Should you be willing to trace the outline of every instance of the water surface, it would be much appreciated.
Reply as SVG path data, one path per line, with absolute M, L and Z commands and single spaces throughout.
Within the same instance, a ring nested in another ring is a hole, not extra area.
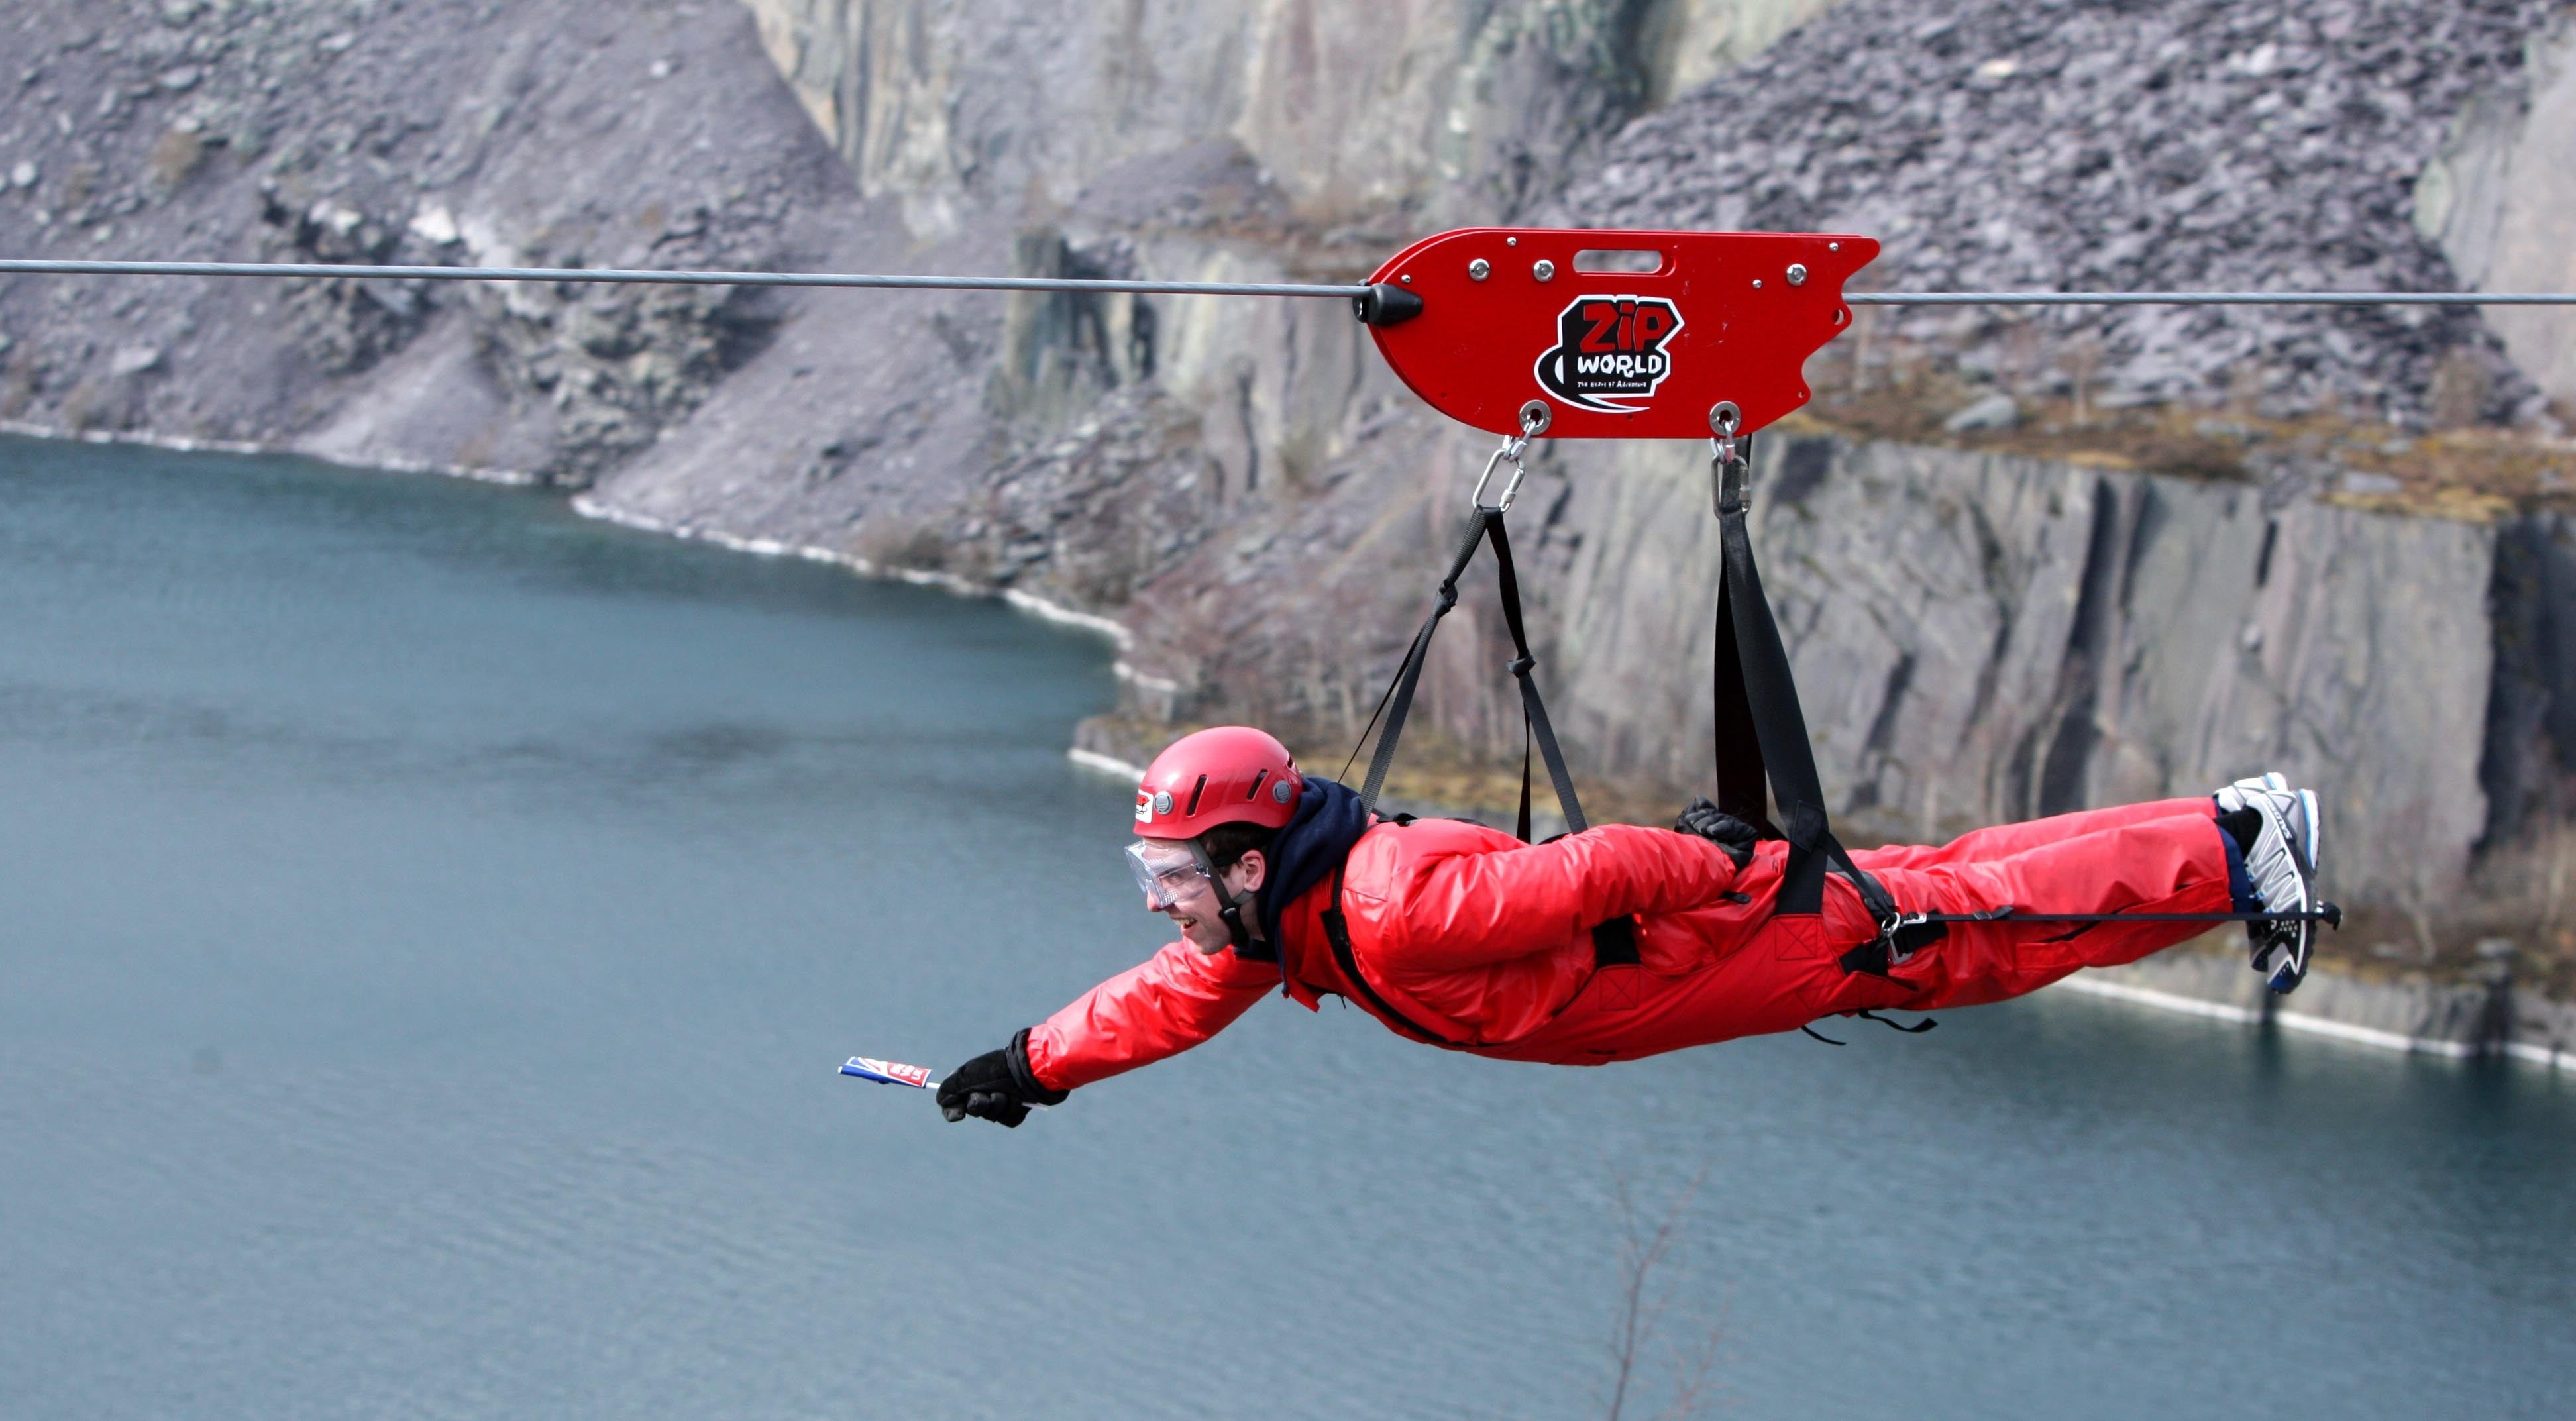
M 1475 1061 L 1406 1045 L 1355 1013 L 1272 1002 L 1193 1056 L 1091 1090 L 1020 1131 L 944 1124 L 923 1098 L 834 1076 L 852 1051 L 952 1065 L 1159 945 L 1119 866 L 1127 788 L 1066 764 L 1070 724 L 1112 700 L 1108 648 L 996 606 L 584 524 L 547 496 L 295 463 L 0 441 L 0 1411 L 14 1417 L 1571 1417 L 1599 1413 L 1619 1277 L 1621 1183 L 1651 1221 L 1684 1196 L 1667 1337 L 1721 1335 L 1714 1394 L 1759 1417 L 2576 1414 L 2576 1091 L 2559 1075 L 2386 1056 L 2074 997 L 1954 1014 L 1928 1039 L 1857 1028 L 1842 1051 L 1791 1036 L 1587 1072 Z

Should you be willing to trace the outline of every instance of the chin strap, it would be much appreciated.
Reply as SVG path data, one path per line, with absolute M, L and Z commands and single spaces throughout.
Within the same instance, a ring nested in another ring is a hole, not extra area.
M 1244 910 L 1256 900 L 1258 890 L 1247 890 L 1238 895 L 1229 892 L 1223 874 L 1214 865 L 1199 840 L 1193 838 L 1186 841 L 1197 868 L 1209 883 L 1221 906 L 1219 917 L 1227 928 L 1231 947 L 1239 956 L 1252 960 L 1270 960 L 1274 955 L 1260 949 L 1253 939 L 1243 916 Z
M 1243 919 L 1243 908 L 1251 902 L 1255 895 L 1248 893 L 1229 901 L 1220 887 L 1219 896 L 1224 905 L 1220 910 L 1220 919 L 1227 927 L 1232 948 L 1242 957 L 1254 946 L 1249 930 Z

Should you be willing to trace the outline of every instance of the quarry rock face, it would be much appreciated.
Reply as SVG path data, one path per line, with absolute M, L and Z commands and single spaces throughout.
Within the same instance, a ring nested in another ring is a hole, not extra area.
M 898 200 L 917 234 L 938 239 L 1034 193 L 1059 206 L 1133 159 L 1213 139 L 1233 144 L 1276 185 L 1294 211 L 1313 222 L 1412 225 L 1490 220 L 1556 190 L 1570 156 L 1587 140 L 1754 53 L 1831 0 L 1442 0 L 1394 7 L 1362 0 L 1254 0 L 1212 5 L 1157 0 L 1077 10 L 1024 0 L 960 7 L 915 0 L 747 0 L 771 55 L 870 194 Z
M 2526 39 L 2523 67 L 2472 95 L 2452 121 L 2445 146 L 2424 168 L 2416 183 L 2414 216 L 2419 232 L 2439 246 L 2467 286 L 2482 291 L 2576 291 L 2576 245 L 2567 238 L 2576 228 L 2576 10 L 2566 10 Z M 2576 326 L 2552 310 L 2503 307 L 2486 310 L 2484 317 L 2520 369 L 2553 399 L 2576 408 Z
M 1888 287 L 2564 287 L 2564 12 L 2515 0 L 2087 5 L 2029 0 L 1511 0 L 1388 8 L 1326 0 L 1062 7 L 823 0 L 620 7 L 415 0 L 346 12 L 252 3 L 173 8 L 39 0 L 0 18 L 0 244 L 14 254 L 821 268 L 1243 280 L 1353 280 L 1422 231 L 1478 221 L 1854 227 L 1888 242 L 1868 281 Z M 349 460 L 589 482 L 596 511 L 1024 595 L 1115 623 L 1128 700 L 1109 749 L 1207 719 L 1264 719 L 1310 747 L 1345 742 L 1365 720 L 1420 614 L 1492 441 L 1442 422 L 1392 378 L 1341 301 L 152 280 L 0 283 L 0 417 L 17 429 L 235 441 Z M 2271 465 L 2225 479 L 1861 439 L 1810 423 L 1761 436 L 1755 529 L 1826 776 L 1857 836 L 1917 837 L 2089 803 L 2189 792 L 2274 767 L 2328 789 L 2344 896 L 2430 913 L 2478 866 L 2558 822 L 2576 738 L 2576 557 L 2560 514 L 2481 504 L 2445 519 L 2375 509 L 2365 475 Z M 2062 393 L 2080 353 L 2100 401 L 2325 410 L 2415 426 L 2442 369 L 2475 369 L 2473 416 L 2525 418 L 2563 384 L 2563 314 L 2127 310 L 2038 321 L 2020 313 L 1872 313 L 1874 347 L 1950 363 L 1987 431 Z M 1657 804 L 1704 783 L 1715 548 L 1702 447 L 1542 442 L 1512 523 L 1546 683 L 1579 773 Z M 1522 735 L 1487 571 L 1476 570 L 1434 653 L 1416 725 L 1427 754 L 1508 758 Z
M 1794 434 L 1759 441 L 1753 531 L 1835 811 L 1868 838 L 1936 841 L 1978 824 L 2033 818 L 2095 805 L 2196 794 L 2267 767 L 2327 789 L 2338 825 L 2337 880 L 2432 895 L 2456 887 L 2488 816 L 2479 776 L 2493 645 L 2445 629 L 2486 623 L 2498 532 L 2461 523 L 2377 515 L 2305 501 L 2267 508 L 2255 489 L 1986 454 Z M 1704 722 L 1719 544 L 1704 472 L 1660 445 L 1577 482 L 1563 518 L 1582 543 L 1560 601 L 1562 725 L 1605 767 L 1681 784 L 1705 774 Z M 1699 692 L 1660 706 L 1633 692 L 1678 681 Z M 2412 836 L 2372 835 L 2366 825 L 2409 823 Z

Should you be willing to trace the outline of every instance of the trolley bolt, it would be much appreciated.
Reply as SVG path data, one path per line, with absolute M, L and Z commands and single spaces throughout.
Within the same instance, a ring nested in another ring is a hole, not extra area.
M 1785 274 L 1787 282 L 1794 287 L 1803 285 L 1807 277 L 1807 268 L 1802 264 L 1792 264 L 1787 269 Z
M 1839 241 L 1828 242 L 1828 252 L 1839 252 Z
M 1402 284 L 1410 285 L 1412 281 L 1411 274 L 1401 275 L 1399 279 Z
M 1506 241 L 1507 247 L 1516 247 L 1517 243 L 1517 236 L 1507 236 Z
M 1490 272 L 1490 264 L 1486 259 L 1476 258 L 1469 263 L 1467 270 L 1471 280 L 1480 282 L 1486 280 Z
M 1758 290 L 1762 288 L 1763 282 L 1759 278 L 1753 280 L 1751 284 L 1753 289 Z
M 1555 265 L 1551 260 L 1541 259 L 1534 264 L 1533 273 L 1536 279 L 1541 282 L 1551 281 L 1555 273 Z

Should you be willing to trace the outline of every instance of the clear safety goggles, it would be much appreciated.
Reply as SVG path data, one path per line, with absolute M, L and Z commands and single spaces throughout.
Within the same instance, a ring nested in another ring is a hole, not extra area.
M 1152 911 L 1163 911 L 1195 892 L 1198 884 L 1209 881 L 1210 875 L 1188 847 L 1168 841 L 1139 840 L 1126 847 L 1126 859 Z

